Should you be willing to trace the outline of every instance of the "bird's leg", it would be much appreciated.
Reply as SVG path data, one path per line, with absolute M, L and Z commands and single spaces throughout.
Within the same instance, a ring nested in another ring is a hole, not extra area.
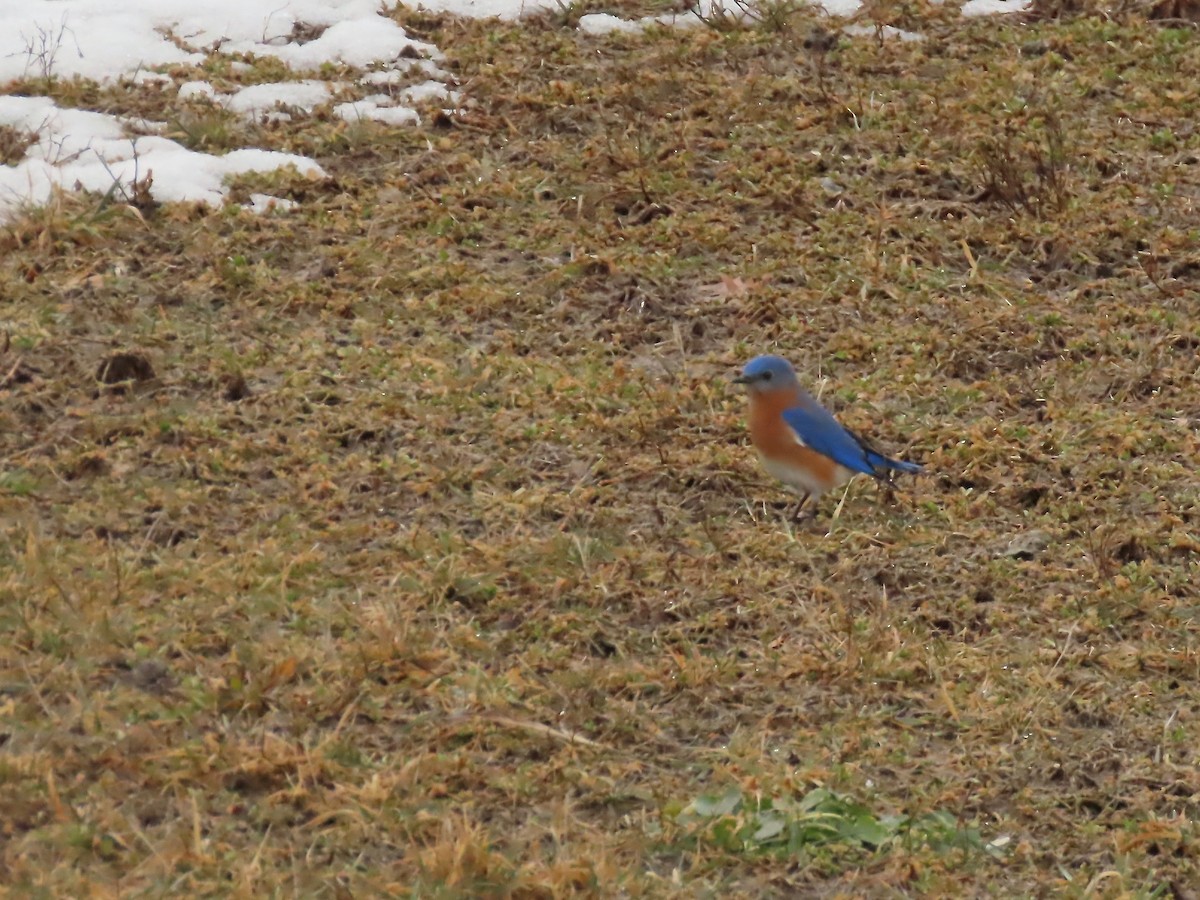
M 792 514 L 793 521 L 801 521 L 801 513 L 810 497 L 810 493 L 805 491 L 802 495 Z M 815 519 L 815 510 L 810 514 Z
M 885 502 L 892 505 L 895 501 L 896 495 L 894 478 L 890 472 L 884 477 L 877 478 L 882 490 Z

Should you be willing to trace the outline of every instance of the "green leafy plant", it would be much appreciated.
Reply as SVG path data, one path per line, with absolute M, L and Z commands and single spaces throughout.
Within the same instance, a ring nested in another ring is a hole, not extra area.
M 880 815 L 856 800 L 823 788 L 815 788 L 799 799 L 748 796 L 735 786 L 720 793 L 701 795 L 677 814 L 676 821 L 693 836 L 733 853 L 796 855 L 830 845 L 840 845 L 873 852 L 885 850 L 896 843 L 910 848 L 926 846 L 936 851 L 959 850 L 999 855 L 1006 839 L 985 842 L 977 829 L 960 827 L 954 816 L 943 811 L 914 815 Z

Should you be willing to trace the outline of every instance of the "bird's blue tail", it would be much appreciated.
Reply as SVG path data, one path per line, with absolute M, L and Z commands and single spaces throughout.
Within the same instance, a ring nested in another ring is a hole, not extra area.
M 894 471 L 913 474 L 919 473 L 924 469 L 921 465 L 910 462 L 892 459 L 872 450 L 867 450 L 867 459 L 871 466 L 879 472 L 888 471 Z

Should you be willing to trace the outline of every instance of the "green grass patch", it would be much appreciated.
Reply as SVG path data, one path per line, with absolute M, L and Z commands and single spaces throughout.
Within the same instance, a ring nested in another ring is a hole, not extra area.
M 799 798 L 748 796 L 735 786 L 723 792 L 703 795 L 688 803 L 674 819 L 689 834 L 688 843 L 701 841 L 731 853 L 795 858 L 805 862 L 820 854 L 827 865 L 843 868 L 859 863 L 857 851 L 878 852 L 901 846 L 908 852 L 925 848 L 937 854 L 955 851 L 1001 856 L 1001 848 L 1008 843 L 1004 836 L 986 843 L 977 829 L 960 827 L 953 815 L 939 811 L 916 816 L 874 814 L 867 806 L 824 788 L 814 788 Z

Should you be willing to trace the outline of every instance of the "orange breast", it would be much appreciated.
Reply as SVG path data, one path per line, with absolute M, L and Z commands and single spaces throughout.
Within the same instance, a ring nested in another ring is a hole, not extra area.
M 795 399 L 789 390 L 768 391 L 751 394 L 750 403 L 749 428 L 752 441 L 759 453 L 768 459 L 806 470 L 818 481 L 830 485 L 838 482 L 837 464 L 830 458 L 799 444 L 795 435 L 780 416 L 784 410 L 795 405 Z

